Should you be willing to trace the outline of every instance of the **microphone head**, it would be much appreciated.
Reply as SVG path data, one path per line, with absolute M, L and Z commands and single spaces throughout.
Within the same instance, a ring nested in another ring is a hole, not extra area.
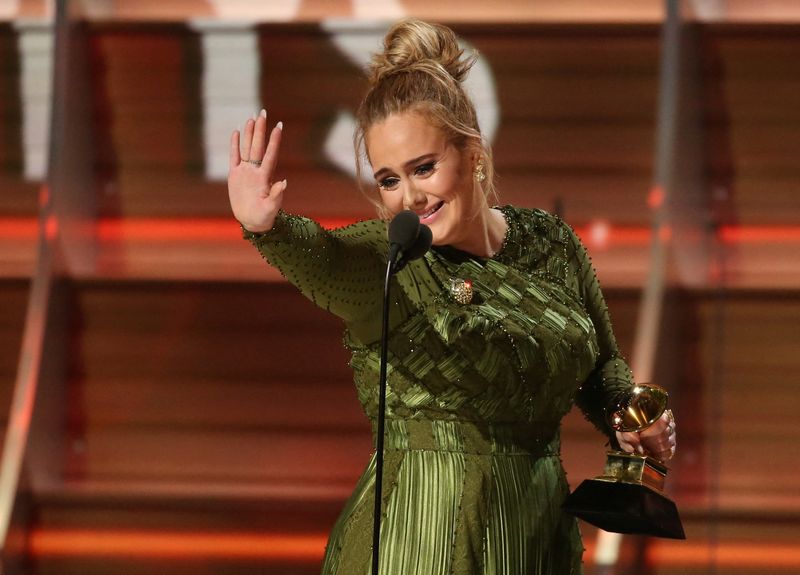
M 419 232 L 416 241 L 407 249 L 402 252 L 400 260 L 395 268 L 397 272 L 409 262 L 423 256 L 430 249 L 432 242 L 432 233 L 430 228 L 426 225 L 420 223 Z
M 426 225 L 420 224 L 418 237 L 412 246 L 403 252 L 403 260 L 410 261 L 421 257 L 430 249 L 432 242 L 432 233 L 430 228 Z
M 416 213 L 410 210 L 404 210 L 397 214 L 389 224 L 388 237 L 390 245 L 395 244 L 401 251 L 405 251 L 411 247 L 417 239 L 419 233 L 420 225 L 419 218 Z

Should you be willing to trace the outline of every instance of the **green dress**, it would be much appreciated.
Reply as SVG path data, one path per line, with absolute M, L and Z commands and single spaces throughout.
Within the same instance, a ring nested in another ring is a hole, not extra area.
M 633 385 L 630 371 L 618 351 L 601 291 L 586 252 L 569 225 L 542 210 L 501 207 L 509 228 L 502 248 L 494 258 L 479 258 L 449 247 L 435 248 L 400 271 L 393 280 L 390 319 L 386 437 L 381 538 L 381 574 L 467 575 L 580 574 L 582 546 L 576 521 L 559 508 L 569 490 L 560 458 L 559 423 L 575 402 L 602 432 L 611 435 L 602 415 Z M 244 233 L 264 257 L 316 304 L 342 318 L 359 399 L 375 430 L 378 401 L 380 314 L 387 248 L 386 221 L 370 220 L 328 232 L 312 220 L 280 213 L 272 230 L 263 234 Z M 374 454 L 330 535 L 322 570 L 324 575 L 366 575 L 370 573 L 375 470 Z M 451 288 L 452 280 L 470 280 L 473 290 L 471 303 L 458 303 Z

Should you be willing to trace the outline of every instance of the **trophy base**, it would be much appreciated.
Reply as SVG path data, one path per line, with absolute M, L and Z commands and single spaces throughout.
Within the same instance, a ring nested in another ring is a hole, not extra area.
M 562 507 L 567 512 L 589 523 L 606 531 L 629 534 L 646 535 L 665 538 L 680 539 L 686 538 L 676 505 L 668 498 L 655 490 L 640 483 L 632 483 L 598 478 L 584 481 L 576 490 L 567 497 Z

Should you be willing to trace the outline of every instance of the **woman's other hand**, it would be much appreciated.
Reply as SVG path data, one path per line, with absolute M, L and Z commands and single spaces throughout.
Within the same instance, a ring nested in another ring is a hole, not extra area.
M 251 119 L 246 122 L 242 142 L 238 130 L 233 132 L 230 144 L 230 158 L 228 178 L 229 199 L 234 216 L 250 232 L 265 232 L 272 228 L 277 214 L 282 204 L 283 193 L 287 186 L 286 180 L 274 181 L 278 155 L 282 133 L 282 121 L 271 130 L 267 143 L 267 113 L 263 109 L 255 120 Z
M 621 449 L 627 452 L 647 455 L 665 463 L 674 457 L 676 450 L 676 427 L 674 417 L 671 410 L 666 410 L 662 416 L 651 425 L 640 432 L 616 432 L 616 437 Z

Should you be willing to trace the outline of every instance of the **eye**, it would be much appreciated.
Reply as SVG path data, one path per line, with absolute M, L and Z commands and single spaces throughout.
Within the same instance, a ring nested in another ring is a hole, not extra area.
M 385 190 L 391 190 L 397 187 L 399 183 L 399 178 L 395 177 L 388 177 L 383 179 L 378 182 L 378 188 Z
M 434 171 L 435 165 L 434 161 L 429 163 L 423 164 L 416 167 L 413 174 L 420 176 L 424 176 L 429 174 Z

